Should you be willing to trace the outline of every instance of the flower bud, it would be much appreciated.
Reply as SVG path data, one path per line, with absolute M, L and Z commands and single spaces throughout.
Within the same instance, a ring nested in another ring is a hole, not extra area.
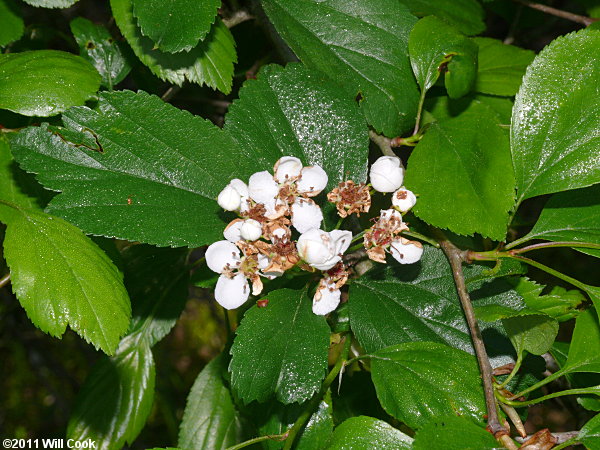
M 273 176 L 267 171 L 262 171 L 254 174 L 250 177 L 248 185 L 249 195 L 256 203 L 261 203 L 265 205 L 274 208 L 275 204 L 275 199 L 279 192 L 279 187 L 273 178 Z
M 205 255 L 206 263 L 211 270 L 217 273 L 223 273 L 228 268 L 232 269 L 238 267 L 240 263 L 240 252 L 236 245 L 226 240 L 218 241 L 210 245 L 207 249 Z
M 303 194 L 309 197 L 317 196 L 326 186 L 328 181 L 328 177 L 325 171 L 320 166 L 316 165 L 314 166 L 304 167 L 301 172 L 301 177 L 296 183 L 299 193 Z
M 335 288 L 335 285 L 329 283 L 323 279 L 322 279 L 316 292 L 313 298 L 313 303 L 312 310 L 315 315 L 325 315 L 336 309 L 340 302 L 341 294 L 340 289 Z
M 283 183 L 287 181 L 292 181 L 298 178 L 303 167 L 301 162 L 299 158 L 288 156 L 284 156 L 278 160 L 274 167 L 274 179 L 279 183 Z
M 390 246 L 390 253 L 400 264 L 410 264 L 418 262 L 421 258 L 423 253 L 423 247 L 421 243 L 416 241 L 411 241 L 402 237 L 393 239 Z
M 248 186 L 242 180 L 235 178 L 230 181 L 229 185 L 235 189 L 242 197 L 249 197 L 249 195 Z
M 217 201 L 220 207 L 227 211 L 233 211 L 237 210 L 240 206 L 241 202 L 241 197 L 239 193 L 231 186 L 227 185 L 218 195 Z
M 411 191 L 403 187 L 402 187 L 392 194 L 392 202 L 393 206 L 403 213 L 407 212 L 415 205 L 417 200 L 415 194 Z
M 341 260 L 341 255 L 348 247 L 352 239 L 352 235 L 350 231 L 335 230 L 329 233 L 319 229 L 311 229 L 301 235 L 297 242 L 297 248 L 299 256 L 307 263 L 311 266 L 319 270 L 329 270 Z
M 319 228 L 323 219 L 323 215 L 319 206 L 313 201 L 309 199 L 297 198 L 291 207 L 292 213 L 292 224 L 298 232 L 303 233 L 313 228 Z
M 370 172 L 370 180 L 371 184 L 375 190 L 384 193 L 393 192 L 400 188 L 402 185 L 404 177 L 404 170 L 400 158 L 393 156 L 382 156 L 376 160 L 371 167 Z
M 229 223 L 225 229 L 223 233 L 226 240 L 234 243 L 242 239 L 241 234 L 241 228 L 244 222 L 242 219 L 235 219 Z
M 262 227 L 260 223 L 256 220 L 252 219 L 248 219 L 243 222 L 241 227 L 240 232 L 242 238 L 248 241 L 254 241 L 260 238 L 262 234 Z
M 215 300 L 224 308 L 229 310 L 237 308 L 247 301 L 250 293 L 250 287 L 245 277 L 242 273 L 238 273 L 234 277 L 230 278 L 224 275 L 221 275 L 218 280 L 215 289 Z

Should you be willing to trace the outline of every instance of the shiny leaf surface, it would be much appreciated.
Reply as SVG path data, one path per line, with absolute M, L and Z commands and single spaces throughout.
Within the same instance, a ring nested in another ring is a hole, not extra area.
M 79 0 L 23 0 L 27 3 L 35 7 L 52 8 L 68 8 L 74 4 Z
M 8 44 L 19 39 L 22 35 L 24 31 L 24 23 L 19 9 L 16 3 L 12 0 L 0 0 L 0 17 L 2 17 L 2 27 L 0 27 L 0 47 L 6 46 Z
M 421 17 L 434 15 L 454 26 L 467 35 L 473 35 L 478 34 L 485 29 L 484 18 L 484 11 L 480 4 L 474 0 L 400 0 L 400 2 L 408 7 L 414 15 Z
M 591 372 L 600 373 L 600 326 L 598 322 L 598 317 L 594 309 L 591 308 L 580 314 L 577 319 L 567 359 L 564 368 L 568 372 Z
M 505 329 L 519 356 L 525 351 L 537 355 L 541 355 L 547 352 L 551 347 L 557 335 L 559 328 L 559 324 L 555 319 L 543 314 L 535 314 L 523 313 L 523 314 L 505 318 L 502 322 Z
M 437 448 L 447 450 L 492 450 L 498 448 L 498 443 L 491 434 L 481 427 L 475 425 L 472 421 L 465 417 L 451 415 L 441 418 L 436 418 L 426 424 L 416 432 L 413 450 L 431 450 L 433 444 Z
M 385 422 L 371 417 L 363 416 L 351 418 L 343 422 L 336 428 L 329 446 L 326 450 L 347 450 L 373 448 L 385 450 L 407 450 L 412 448 L 412 438 Z

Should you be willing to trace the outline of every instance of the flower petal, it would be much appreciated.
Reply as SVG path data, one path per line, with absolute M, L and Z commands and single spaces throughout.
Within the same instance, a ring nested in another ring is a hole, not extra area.
M 209 246 L 206 251 L 205 256 L 208 267 L 213 271 L 217 273 L 222 273 L 227 267 L 232 268 L 236 268 L 240 263 L 240 253 L 238 248 L 233 243 L 226 240 L 222 240 L 214 243 Z
M 325 315 L 336 309 L 340 302 L 341 294 L 340 289 L 334 289 L 330 287 L 325 283 L 322 282 L 319 287 L 313 298 L 313 303 L 312 310 L 315 315 Z
M 323 216 L 321 209 L 315 202 L 309 199 L 297 198 L 292 206 L 292 224 L 298 232 L 303 233 L 313 228 L 320 228 Z
M 232 278 L 229 278 L 224 275 L 220 276 L 217 282 L 215 290 L 215 299 L 221 306 L 228 310 L 237 308 L 246 302 L 250 293 L 250 287 L 244 275 L 239 273 Z
M 405 213 L 411 209 L 415 205 L 417 200 L 415 194 L 411 191 L 403 187 L 394 192 L 392 196 L 392 202 L 393 206 L 403 213 Z
M 349 247 L 352 240 L 352 232 L 345 230 L 333 230 L 329 233 L 334 243 L 335 253 L 337 255 L 343 254 Z
M 296 179 L 300 174 L 303 167 L 302 163 L 299 158 L 290 156 L 284 156 L 278 160 L 274 167 L 274 179 L 279 183 L 283 183 L 287 181 L 291 181 Z
M 248 197 L 249 195 L 248 186 L 242 180 L 235 178 L 230 181 L 229 185 L 235 189 L 242 197 Z
M 421 258 L 423 253 L 423 247 L 421 243 L 416 241 L 411 241 L 401 237 L 393 240 L 390 245 L 390 252 L 397 261 L 402 264 L 410 264 L 418 262 Z
M 241 237 L 246 240 L 250 241 L 254 241 L 260 238 L 262 234 L 262 227 L 260 223 L 256 220 L 252 219 L 248 219 L 243 222 L 240 231 Z
M 328 181 L 328 177 L 325 171 L 320 166 L 316 165 L 303 168 L 301 172 L 301 178 L 296 183 L 298 190 L 298 192 L 310 197 L 318 195 L 326 186 Z
M 237 210 L 240 206 L 241 198 L 240 194 L 232 186 L 228 185 L 219 193 L 217 198 L 217 202 L 221 208 L 227 211 L 233 211 Z
M 401 187 L 404 177 L 404 168 L 399 158 L 394 156 L 382 156 L 376 160 L 371 167 L 370 172 L 370 180 L 371 184 L 376 191 L 386 193 L 395 191 Z
M 228 224 L 223 233 L 226 240 L 234 243 L 242 239 L 241 234 L 241 228 L 245 220 L 239 219 L 235 219 Z
M 262 171 L 254 174 L 250 177 L 248 187 L 250 197 L 257 203 L 262 203 L 267 207 L 272 204 L 273 208 L 274 208 L 275 199 L 279 192 L 279 187 L 273 178 L 273 176 L 267 171 Z

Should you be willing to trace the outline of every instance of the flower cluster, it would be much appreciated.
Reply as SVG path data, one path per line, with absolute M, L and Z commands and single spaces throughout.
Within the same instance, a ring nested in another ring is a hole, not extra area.
M 273 279 L 296 265 L 305 270 L 322 272 L 313 300 L 313 313 L 323 316 L 336 309 L 341 299 L 341 288 L 348 280 L 349 272 L 342 259 L 352 241 L 352 232 L 344 230 L 325 231 L 321 229 L 324 214 L 312 198 L 322 192 L 328 182 L 327 174 L 319 165 L 304 166 L 298 158 L 286 156 L 279 159 L 274 167 L 273 174 L 267 171 L 257 172 L 250 177 L 247 184 L 239 179 L 233 179 L 218 195 L 217 202 L 224 210 L 236 212 L 239 216 L 227 225 L 223 233 L 225 239 L 211 244 L 206 251 L 206 261 L 209 268 L 220 275 L 215 290 L 215 298 L 225 309 L 234 309 L 246 302 L 250 294 L 259 295 L 263 288 L 262 278 Z M 401 216 L 416 203 L 416 196 L 402 186 L 404 171 L 400 159 L 395 157 L 381 157 L 373 165 L 370 172 L 371 187 L 378 192 L 393 192 L 392 201 L 393 209 L 382 211 L 375 223 L 364 235 L 364 245 L 370 259 L 385 263 L 386 251 L 403 264 L 419 261 L 423 250 L 421 244 L 399 236 L 408 229 Z M 341 183 L 327 195 L 327 199 L 335 204 L 340 218 L 368 212 L 371 205 L 370 185 L 349 180 Z M 294 229 L 300 236 L 293 240 Z

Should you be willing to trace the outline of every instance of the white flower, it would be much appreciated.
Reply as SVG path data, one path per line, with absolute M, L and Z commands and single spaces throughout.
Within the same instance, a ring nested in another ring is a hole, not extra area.
M 389 209 L 385 210 L 380 210 L 380 213 L 379 222 L 387 222 L 393 219 L 397 220 L 401 222 L 402 220 L 402 216 L 397 210 L 393 209 Z
M 392 196 L 392 202 L 393 206 L 403 213 L 405 213 L 411 209 L 415 205 L 417 200 L 415 195 L 412 191 L 408 190 L 404 187 L 402 187 L 394 192 Z
M 230 181 L 229 186 L 233 187 L 240 195 L 242 197 L 249 197 L 249 193 L 248 186 L 242 180 L 235 178 Z
M 268 204 L 274 208 L 275 204 L 275 199 L 279 192 L 279 187 L 273 178 L 273 176 L 268 171 L 256 172 L 250 177 L 248 185 L 249 196 L 257 203 L 262 203 L 266 208 Z
M 298 158 L 290 156 L 284 156 L 278 160 L 274 167 L 274 179 L 279 183 L 283 183 L 287 181 L 292 181 L 298 178 L 303 167 L 301 162 Z
M 402 237 L 397 237 L 390 243 L 390 253 L 400 264 L 410 264 L 418 262 L 421 258 L 423 253 L 423 247 L 421 243 L 416 241 L 411 241 Z
M 225 271 L 239 267 L 240 263 L 240 252 L 237 246 L 225 239 L 224 241 L 218 241 L 210 245 L 207 249 L 205 255 L 206 262 L 209 268 L 214 272 L 222 274 Z
M 402 185 L 404 177 L 404 169 L 399 158 L 394 156 L 382 156 L 376 160 L 371 167 L 370 172 L 370 180 L 371 184 L 375 190 L 384 193 L 393 192 L 400 188 Z
M 245 221 L 241 219 L 235 219 L 229 223 L 225 229 L 223 233 L 226 240 L 234 243 L 242 239 L 241 232 L 241 228 Z
M 260 223 L 256 220 L 252 219 L 247 219 L 242 223 L 240 230 L 240 234 L 243 239 L 250 241 L 254 241 L 260 238 L 262 234 L 262 227 Z
M 315 202 L 310 199 L 296 198 L 296 199 L 291 208 L 292 214 L 292 224 L 298 232 L 303 233 L 313 228 L 319 228 L 323 219 L 323 215 L 321 209 Z
M 297 249 L 300 257 L 311 266 L 319 270 L 329 270 L 341 260 L 341 256 L 348 248 L 352 239 L 352 235 L 350 231 L 340 230 L 334 230 L 329 233 L 319 229 L 314 228 L 309 230 L 301 235 L 297 242 Z
M 240 208 L 241 201 L 241 197 L 239 193 L 231 186 L 227 185 L 219 194 L 217 198 L 217 202 L 221 208 L 227 211 L 234 211 Z
M 220 305 L 229 310 L 237 308 L 247 301 L 250 293 L 250 288 L 245 276 L 241 273 L 237 273 L 232 279 L 222 274 L 218 279 L 215 290 L 215 299 Z
M 313 298 L 313 303 L 312 310 L 315 315 L 325 315 L 336 309 L 340 302 L 341 294 L 340 289 L 336 288 L 334 283 L 330 280 L 324 277 L 321 281 Z
M 328 181 L 328 177 L 325 171 L 320 166 L 316 165 L 312 166 L 304 167 L 301 172 L 301 178 L 296 183 L 298 190 L 298 192 L 307 196 L 312 197 L 318 195 L 326 186 Z

